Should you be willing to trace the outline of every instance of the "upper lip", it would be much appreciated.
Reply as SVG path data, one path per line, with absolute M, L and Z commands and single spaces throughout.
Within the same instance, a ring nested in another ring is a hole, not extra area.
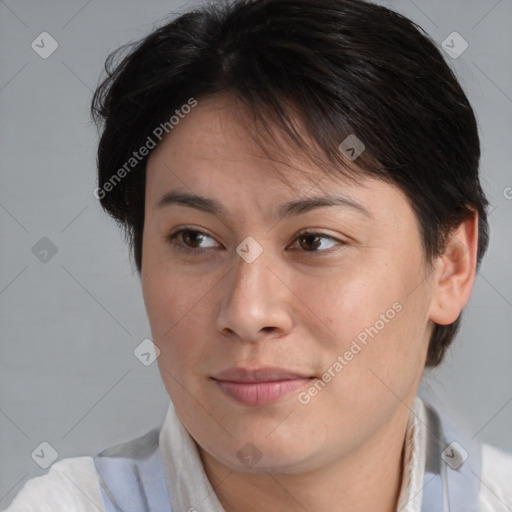
M 277 367 L 264 367 L 253 369 L 248 369 L 240 367 L 234 367 L 225 370 L 217 374 L 213 378 L 216 380 L 236 382 L 267 382 L 298 379 L 311 378 L 311 376 L 286 369 Z

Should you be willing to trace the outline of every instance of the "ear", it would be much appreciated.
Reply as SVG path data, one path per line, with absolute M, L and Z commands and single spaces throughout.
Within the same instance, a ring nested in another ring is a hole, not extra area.
M 430 320 L 437 324 L 446 325 L 455 322 L 469 299 L 475 278 L 478 243 L 478 213 L 474 212 L 473 216 L 462 222 L 459 227 L 450 234 L 444 252 L 434 261 L 435 267 L 432 300 L 430 310 Z

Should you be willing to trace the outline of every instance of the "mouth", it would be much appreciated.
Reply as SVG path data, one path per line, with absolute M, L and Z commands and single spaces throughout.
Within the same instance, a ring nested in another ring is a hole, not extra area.
M 252 370 L 236 367 L 223 371 L 211 378 L 222 393 L 238 402 L 250 406 L 258 406 L 267 405 L 275 402 L 289 394 L 310 383 L 314 376 L 296 372 L 281 368 L 271 367 L 260 368 Z

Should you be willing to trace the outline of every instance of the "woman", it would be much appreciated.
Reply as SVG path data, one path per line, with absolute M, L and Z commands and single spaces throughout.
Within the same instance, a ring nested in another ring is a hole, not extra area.
M 54 464 L 48 474 L 28 481 L 8 511 L 67 510 L 208 512 L 215 511 L 512 511 L 512 455 L 476 442 L 416 395 L 424 368 L 438 366 L 453 339 L 488 242 L 487 201 L 478 180 L 479 144 L 476 120 L 466 96 L 433 42 L 408 19 L 383 7 L 357 0 L 248 0 L 208 5 L 183 15 L 149 35 L 114 65 L 114 54 L 108 63 L 108 75 L 94 95 L 92 112 L 102 131 L 98 152 L 99 182 L 95 194 L 105 209 L 126 229 L 140 278 L 160 371 L 171 401 L 164 425 L 139 439 L 108 449 L 96 456 L 68 458 Z

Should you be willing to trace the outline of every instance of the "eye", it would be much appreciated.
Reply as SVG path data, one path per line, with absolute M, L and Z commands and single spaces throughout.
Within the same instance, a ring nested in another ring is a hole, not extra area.
M 214 248 L 218 245 L 213 238 L 203 231 L 191 228 L 183 228 L 165 237 L 167 241 L 177 249 L 191 253 L 201 253 L 209 249 Z M 347 245 L 346 242 L 320 232 L 307 231 L 303 231 L 296 236 L 294 245 L 298 245 L 304 249 L 303 252 L 332 252 L 329 247 L 342 246 Z M 214 241 L 201 247 L 201 243 L 207 239 Z M 324 244 L 325 240 L 331 241 L 331 243 Z M 325 245 L 329 246 L 326 249 Z
M 183 228 L 165 237 L 167 241 L 180 250 L 198 253 L 203 252 L 204 248 L 197 245 L 206 238 L 213 240 L 211 236 L 202 231 L 190 228 Z M 215 246 L 216 242 L 213 243 L 204 247 L 209 248 Z
M 331 236 L 322 233 L 310 231 L 303 231 L 297 235 L 296 240 L 302 248 L 306 248 L 305 252 L 332 252 L 332 251 L 326 249 L 324 244 L 324 249 L 319 251 L 318 249 L 322 244 L 322 240 L 329 240 L 335 243 L 331 244 L 331 246 L 340 245 L 348 245 L 344 242 Z

